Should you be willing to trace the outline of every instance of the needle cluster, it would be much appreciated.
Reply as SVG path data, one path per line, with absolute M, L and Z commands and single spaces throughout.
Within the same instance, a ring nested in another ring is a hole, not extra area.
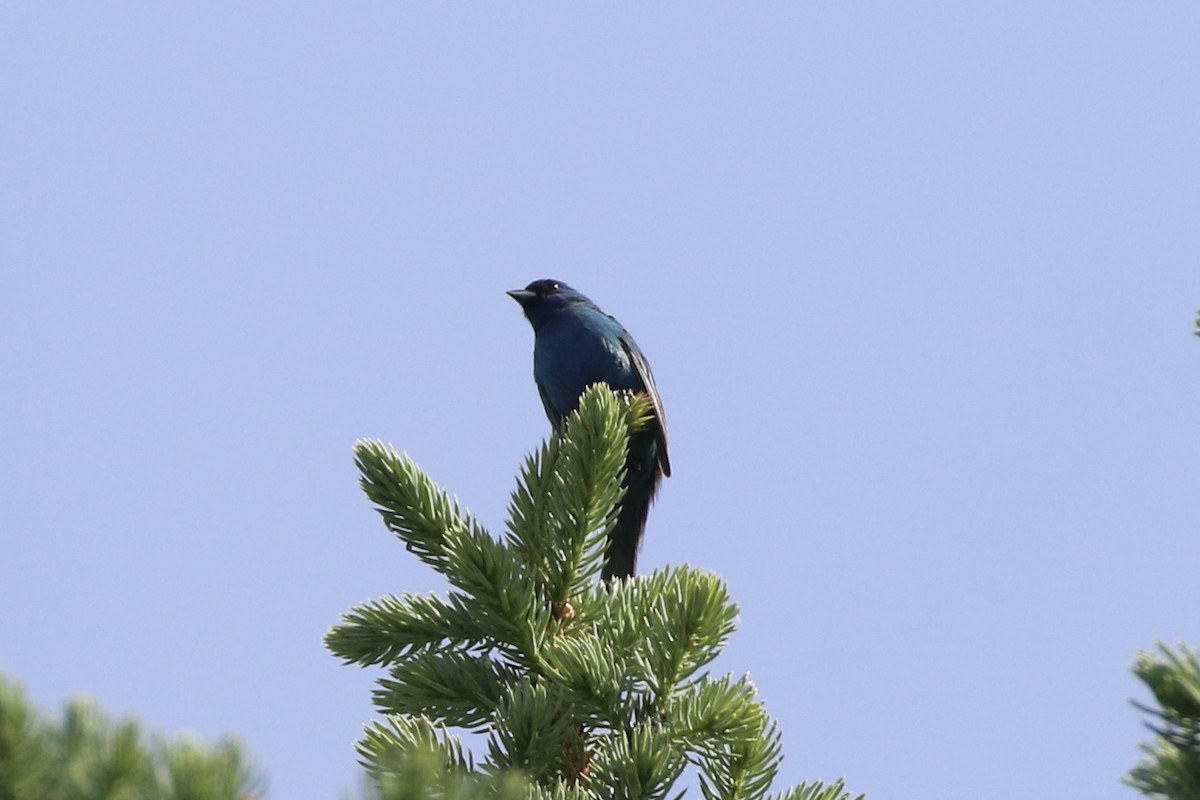
M 511 498 L 506 534 L 495 538 L 408 457 L 377 441 L 360 441 L 355 448 L 363 488 L 392 532 L 451 585 L 448 593 L 391 596 L 368 601 L 348 611 L 325 639 L 330 650 L 348 663 L 385 668 L 373 698 L 384 718 L 370 725 L 358 751 L 384 797 L 419 797 L 424 780 L 432 794 L 445 797 L 662 798 L 683 796 L 680 779 L 693 779 L 704 799 L 766 797 L 780 761 L 780 736 L 747 678 L 713 677 L 703 669 L 718 655 L 735 628 L 737 609 L 719 577 L 687 565 L 609 584 L 598 582 L 606 540 L 619 501 L 628 439 L 650 417 L 647 400 L 597 385 L 584 392 L 576 412 L 525 462 Z M 778 796 L 800 800 L 841 800 L 847 796 L 839 783 L 802 785 Z M 460 732 L 474 732 L 486 742 L 477 756 L 462 745 Z

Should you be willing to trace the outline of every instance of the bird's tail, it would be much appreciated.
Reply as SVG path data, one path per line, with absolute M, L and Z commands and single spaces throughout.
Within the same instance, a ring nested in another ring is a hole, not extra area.
M 633 577 L 649 509 L 661 478 L 661 471 L 658 460 L 658 444 L 654 431 L 642 431 L 631 436 L 626 465 L 626 474 L 624 482 L 624 495 L 618 510 L 617 520 L 608 540 L 601 576 L 606 583 L 615 578 Z

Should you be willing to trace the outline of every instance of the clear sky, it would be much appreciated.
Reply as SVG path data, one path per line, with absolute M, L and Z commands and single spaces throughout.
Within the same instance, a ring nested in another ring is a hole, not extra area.
M 670 421 L 672 468 L 649 521 L 642 568 L 689 562 L 723 574 L 741 608 L 741 627 L 716 669 L 751 675 L 786 736 L 781 783 L 838 777 L 881 800 L 1133 797 L 1119 782 L 1145 733 L 1128 698 L 1144 696 L 1127 667 L 1157 639 L 1200 641 L 1199 340 L 1191 333 L 1200 298 L 1200 13 L 1194 2 L 784 3 L 774 4 L 0 3 L 0 603 L 0 665 L 48 709 L 79 692 L 168 730 L 241 734 L 269 775 L 273 799 L 333 798 L 357 779 L 352 743 L 369 717 L 373 672 L 339 665 L 320 642 L 341 611 L 371 596 L 441 587 L 387 532 L 358 490 L 350 449 L 356 437 L 382 438 L 409 452 L 495 531 L 501 527 L 514 473 L 548 428 L 531 379 L 532 332 L 504 291 L 544 276 L 568 280 L 628 326 L 652 362 Z

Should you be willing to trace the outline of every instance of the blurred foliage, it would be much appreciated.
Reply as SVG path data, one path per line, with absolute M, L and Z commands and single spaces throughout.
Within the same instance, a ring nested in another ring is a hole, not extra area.
M 210 745 L 187 736 L 171 737 L 145 731 L 136 719 L 112 719 L 87 698 L 69 701 L 60 717 L 50 717 L 35 710 L 23 689 L 14 681 L 0 676 L 0 800 L 248 800 L 259 797 L 264 781 L 250 765 L 241 743 L 227 738 Z
M 1139 746 L 1145 757 L 1127 774 L 1126 782 L 1148 796 L 1173 800 L 1200 800 L 1200 662 L 1195 651 L 1182 642 L 1173 647 L 1160 642 L 1155 653 L 1140 652 L 1132 670 L 1148 687 L 1158 704 L 1157 708 L 1134 703 L 1137 707 L 1152 716 L 1147 725 L 1154 734 L 1154 739 Z

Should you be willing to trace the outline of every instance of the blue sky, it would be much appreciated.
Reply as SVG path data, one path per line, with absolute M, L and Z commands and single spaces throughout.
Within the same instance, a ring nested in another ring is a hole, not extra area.
M 650 518 L 642 568 L 689 562 L 723 574 L 741 608 L 741 627 L 716 668 L 751 675 L 786 736 L 781 783 L 840 777 L 877 798 L 1133 797 L 1119 782 L 1145 733 L 1127 698 L 1143 696 L 1128 665 L 1157 639 L 1200 641 L 1196 474 L 1200 341 L 1190 334 L 1200 299 L 1200 11 L 1193 3 L 916 3 L 896 4 L 76 4 L 9 3 L 0 8 L 0 371 L 1 666 L 49 709 L 78 692 L 171 731 L 243 735 L 270 778 L 271 798 L 332 798 L 357 780 L 352 744 L 369 718 L 372 672 L 342 666 L 322 650 L 321 635 L 352 604 L 383 593 L 437 589 L 440 583 L 387 534 L 357 488 L 350 447 L 357 437 L 383 438 L 411 454 L 494 530 L 500 529 L 513 474 L 547 429 L 531 376 L 532 333 L 504 291 L 543 276 L 569 280 L 631 329 L 653 364 L 670 422 L 673 471 Z

